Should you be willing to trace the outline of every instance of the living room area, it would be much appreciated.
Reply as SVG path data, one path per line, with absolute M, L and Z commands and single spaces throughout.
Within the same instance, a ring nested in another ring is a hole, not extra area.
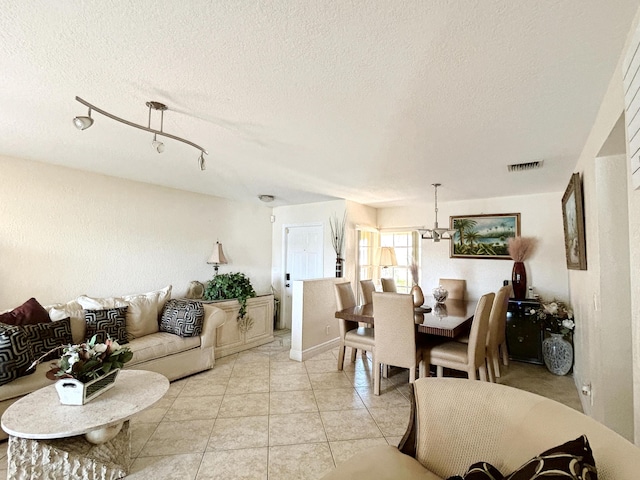
M 573 371 L 567 376 L 553 376 L 542 366 L 511 361 L 499 383 L 552 398 L 591 417 L 633 443 L 640 444 L 640 308 L 640 203 L 632 173 L 625 112 L 625 60 L 639 25 L 638 1 L 624 1 L 614 7 L 584 6 L 578 1 L 546 2 L 541 6 L 492 2 L 492 6 L 372 2 L 315 2 L 309 4 L 193 2 L 185 6 L 132 5 L 110 9 L 73 2 L 58 10 L 13 2 L 1 21 L 6 74 L 0 100 L 6 113 L 0 121 L 0 220 L 0 312 L 12 310 L 34 296 L 41 305 L 52 305 L 82 296 L 105 297 L 150 292 L 172 284 L 172 298 L 184 299 L 192 282 L 207 283 L 215 274 L 208 260 L 216 240 L 223 244 L 227 262 L 219 273 L 243 272 L 259 294 L 272 294 L 281 302 L 274 342 L 217 358 L 213 368 L 172 381 L 167 394 L 155 405 L 132 419 L 132 478 L 318 478 L 357 451 L 382 444 L 399 445 L 412 409 L 407 370 L 393 369 L 378 398 L 372 394 L 371 357 L 361 355 L 342 372 L 336 371 L 337 348 L 333 346 L 300 362 L 291 359 L 292 314 L 287 283 L 286 229 L 314 225 L 322 230 L 321 277 L 335 277 L 336 255 L 332 247 L 331 219 L 347 217 L 342 276 L 356 287 L 361 274 L 358 256 L 360 231 L 378 235 L 415 232 L 438 221 L 446 228 L 455 216 L 519 213 L 522 236 L 537 238 L 536 252 L 526 263 L 530 283 L 544 299 L 560 298 L 572 307 L 575 319 Z M 512 275 L 513 261 L 452 257 L 449 243 L 419 239 L 420 284 L 426 292 L 437 286 L 439 278 L 466 278 L 470 299 L 498 290 Z M 581 176 L 587 269 L 567 269 L 562 204 L 563 194 L 573 172 Z M 73 100 L 78 95 L 129 121 L 206 147 L 206 170 L 198 169 L 200 150 L 158 135 L 167 147 L 161 155 L 149 147 L 155 134 L 123 125 Z M 507 165 L 545 160 L 541 169 L 507 174 Z M 145 103 L 152 99 L 167 104 L 162 127 Z M 96 124 L 78 132 L 71 119 L 87 114 Z M 0 443 L 0 477 L 7 472 L 7 443 Z M 431 183 L 442 182 L 436 208 Z M 170 17 L 173 42 L 162 28 Z

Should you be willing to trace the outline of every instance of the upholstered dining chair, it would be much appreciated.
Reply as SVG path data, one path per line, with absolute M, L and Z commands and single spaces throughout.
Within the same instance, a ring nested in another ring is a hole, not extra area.
M 394 278 L 381 278 L 382 290 L 383 292 L 387 292 L 396 293 L 397 289 Z
M 368 279 L 366 280 L 360 280 L 360 285 L 363 299 L 363 303 L 368 304 L 372 303 L 372 293 L 375 292 L 375 286 L 372 279 Z
M 416 372 L 420 376 L 424 376 L 425 368 L 422 358 L 422 351 L 416 344 L 416 328 L 414 320 L 413 296 L 406 294 L 374 292 L 372 296 L 375 315 L 376 347 L 374 357 L 374 395 L 380 395 L 380 385 L 381 367 L 383 363 L 385 368 L 390 365 L 409 369 L 409 380 L 412 384 L 416 378 Z
M 489 324 L 486 343 L 486 359 L 489 381 L 496 383 L 496 377 L 500 377 L 500 369 L 499 365 L 500 357 L 500 348 L 506 341 L 505 335 L 507 306 L 511 290 L 511 286 L 503 286 L 498 291 L 495 296 L 491 309 L 489 317 Z M 469 336 L 467 335 L 456 339 L 457 341 L 468 344 L 469 340 Z M 503 352 L 506 352 L 506 347 L 503 346 Z
M 338 319 L 340 334 L 340 338 L 338 360 L 338 370 L 343 370 L 345 351 L 347 346 L 352 348 L 351 357 L 351 361 L 355 362 L 356 353 L 357 349 L 371 352 L 375 360 L 375 354 L 374 350 L 375 344 L 373 329 L 366 327 L 359 327 L 357 322 L 348 321 L 343 319 Z M 350 282 L 342 282 L 334 284 L 336 299 L 337 309 L 342 310 L 356 305 L 355 297 Z
M 466 300 L 466 280 L 460 279 L 454 279 L 440 278 L 439 285 L 446 289 L 448 293 L 447 299 L 462 300 Z
M 505 366 L 509 365 L 509 360 L 506 339 L 506 322 L 508 303 L 511 291 L 511 286 L 503 286 L 498 291 L 491 311 L 489 323 L 489 331 L 487 345 L 487 361 L 490 380 L 496 382 L 496 377 L 500 377 L 500 356 Z
M 490 311 L 495 297 L 495 293 L 487 293 L 480 298 L 475 311 L 469 336 L 469 343 L 465 344 L 455 340 L 442 342 L 438 341 L 431 341 L 426 344 L 422 352 L 424 362 L 437 367 L 437 377 L 443 377 L 443 368 L 466 371 L 470 380 L 478 379 L 477 372 L 479 371 L 480 380 L 487 381 L 486 354 L 486 342 L 489 324 Z

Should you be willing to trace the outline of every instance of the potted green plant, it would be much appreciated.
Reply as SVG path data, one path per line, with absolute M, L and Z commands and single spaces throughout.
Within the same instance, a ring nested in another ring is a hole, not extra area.
M 242 273 L 236 272 L 214 275 L 213 279 L 209 280 L 205 289 L 204 296 L 204 300 L 218 300 L 237 299 L 240 305 L 237 319 L 241 329 L 245 331 L 251 328 L 251 322 L 250 318 L 246 316 L 246 311 L 247 299 L 257 296 L 249 278 Z

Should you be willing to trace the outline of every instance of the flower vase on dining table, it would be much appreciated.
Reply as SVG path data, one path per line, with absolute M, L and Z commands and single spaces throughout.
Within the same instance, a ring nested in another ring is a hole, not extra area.
M 413 300 L 414 307 L 419 307 L 423 305 L 425 300 L 423 292 L 420 286 L 416 284 L 414 284 L 411 289 L 411 293 Z

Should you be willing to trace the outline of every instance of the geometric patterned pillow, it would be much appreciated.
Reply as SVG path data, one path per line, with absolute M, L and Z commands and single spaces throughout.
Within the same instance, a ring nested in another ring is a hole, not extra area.
M 25 333 L 20 327 L 3 324 L 0 324 L 0 385 L 3 385 L 21 376 L 28 374 L 33 373 L 35 369 L 27 370 L 35 358 L 32 356 L 31 348 Z
M 550 449 L 544 452 L 530 460 L 505 479 L 512 480 L 527 480 L 553 478 L 558 478 L 576 480 L 597 480 L 597 473 L 592 451 L 586 436 L 582 435 L 576 439 Z
M 470 466 L 467 472 L 464 476 L 458 476 L 450 477 L 446 480 L 503 480 L 504 478 L 502 474 L 492 465 L 486 462 L 479 462 Z
M 86 325 L 86 338 L 88 342 L 95 334 L 97 337 L 96 343 L 104 343 L 108 336 L 120 344 L 124 344 L 128 342 L 126 328 L 126 318 L 127 306 L 112 309 L 96 310 L 84 310 Z
M 550 449 L 531 459 L 505 478 L 496 468 L 485 462 L 479 462 L 472 465 L 464 476 L 450 477 L 446 480 L 543 480 L 547 479 L 586 480 L 597 480 L 597 473 L 592 452 L 586 436 L 582 436 Z
M 185 337 L 191 337 L 201 335 L 204 317 L 204 310 L 201 302 L 188 300 L 170 299 L 165 305 L 162 314 L 160 324 L 160 331 L 162 331 Z
M 31 346 L 34 358 L 37 359 L 51 350 L 62 345 L 68 345 L 73 343 L 71 331 L 71 321 L 69 317 L 65 319 L 53 322 L 28 325 L 24 325 L 21 327 L 24 331 Z M 62 353 L 61 349 L 52 352 L 41 360 L 50 360 L 60 358 Z

